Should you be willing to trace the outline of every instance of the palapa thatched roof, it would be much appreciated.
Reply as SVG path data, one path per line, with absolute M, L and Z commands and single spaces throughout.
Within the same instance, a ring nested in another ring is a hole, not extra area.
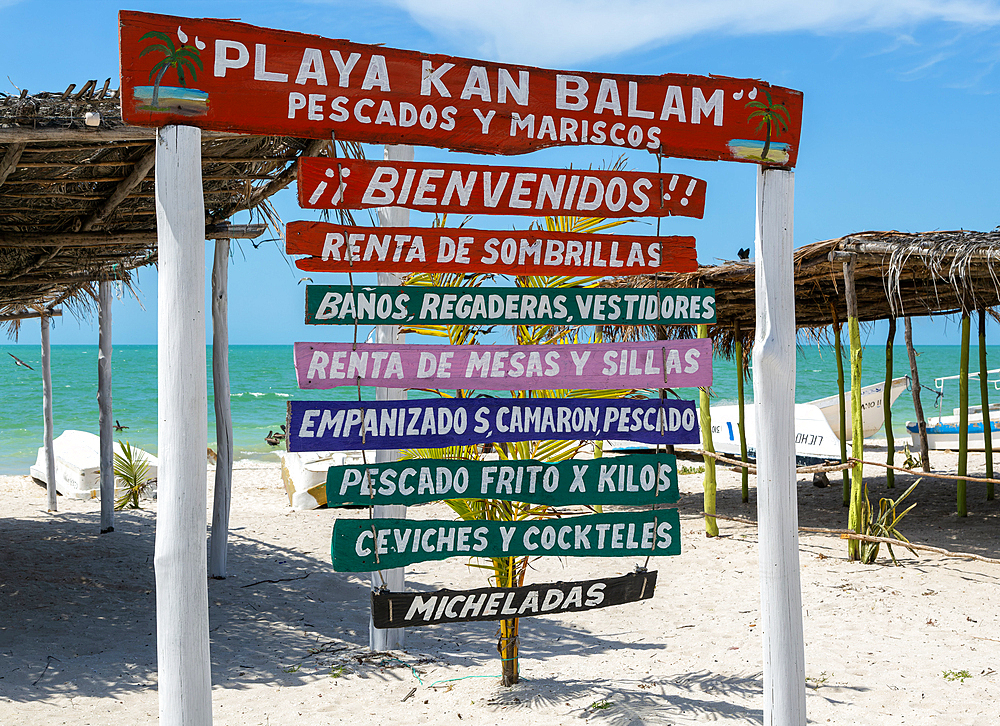
M 119 91 L 109 90 L 110 80 L 101 87 L 92 80 L 77 92 L 72 84 L 63 93 L 0 94 L 0 324 L 16 333 L 17 316 L 49 309 L 61 304 L 78 311 L 92 306 L 97 280 L 118 280 L 129 286 L 133 269 L 156 262 L 156 233 L 154 199 L 154 129 L 126 126 L 121 119 Z M 326 153 L 330 142 L 281 137 L 266 137 L 202 132 L 203 183 L 208 238 L 258 236 L 265 228 L 259 224 L 237 233 L 226 224 L 238 211 L 253 210 L 256 220 L 275 224 L 278 220 L 266 200 L 293 181 L 297 156 Z
M 831 252 L 853 253 L 859 319 L 864 322 L 895 317 L 941 315 L 1000 306 L 1000 280 L 993 265 L 1000 265 L 1000 231 L 986 232 L 958 231 L 916 233 L 886 232 L 865 232 L 803 246 L 794 251 L 796 322 L 798 329 L 820 329 L 847 320 L 843 262 L 831 259 Z M 736 323 L 746 346 L 752 343 L 756 319 L 755 296 L 755 264 L 751 261 L 735 261 L 716 266 L 703 266 L 690 273 L 667 273 L 617 278 L 604 282 L 607 287 L 630 287 L 715 288 L 717 304 L 717 323 L 708 329 L 719 353 L 731 354 Z M 694 326 L 671 326 L 663 331 L 647 325 L 618 332 L 627 336 L 643 338 L 690 338 L 695 334 Z

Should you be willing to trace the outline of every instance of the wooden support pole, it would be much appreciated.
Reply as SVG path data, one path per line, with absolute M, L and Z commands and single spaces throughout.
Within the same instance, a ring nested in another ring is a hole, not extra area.
M 57 494 L 54 449 L 52 384 L 51 375 L 50 322 L 48 316 L 42 316 L 40 320 L 41 324 L 41 354 L 43 389 L 43 442 L 46 466 L 47 507 L 50 512 L 57 512 Z
M 894 465 L 895 442 L 892 426 L 891 406 L 892 402 L 891 387 L 893 376 L 893 349 L 896 330 L 896 320 L 893 316 L 888 319 L 888 330 L 886 346 L 886 376 L 883 393 L 884 428 L 887 442 L 887 463 L 890 467 Z M 887 483 L 887 488 L 894 488 L 894 469 L 886 469 Z
M 8 144 L 5 154 L 0 160 L 0 186 L 4 183 L 10 174 L 16 170 L 18 163 L 27 145 L 27 142 L 17 142 Z
M 209 576 L 216 579 L 225 579 L 227 575 L 227 546 L 231 501 L 233 450 L 233 436 L 228 359 L 228 272 L 230 240 L 221 239 L 216 242 L 212 278 L 212 309 L 213 331 L 212 351 L 213 393 L 216 427 L 217 452 L 211 533 L 209 548 Z
M 915 351 L 912 340 L 912 325 L 911 318 L 907 316 L 904 323 L 904 335 L 910 369 L 912 399 L 918 426 L 918 438 L 920 446 L 921 464 L 923 471 L 930 472 L 929 447 L 926 428 L 926 421 L 923 411 L 920 394 L 920 383 Z
M 744 387 L 745 373 L 743 344 L 739 319 L 735 323 L 734 335 L 735 341 L 735 353 L 737 369 L 738 417 L 738 429 L 740 442 L 741 460 L 744 464 L 748 463 L 745 425 L 745 400 Z M 744 466 L 741 470 L 742 503 L 749 503 L 749 469 Z
M 795 344 L 796 340 L 793 264 L 793 225 L 794 171 L 759 168 L 757 178 L 755 295 L 756 299 L 756 330 L 753 377 L 757 439 L 757 486 L 764 695 L 764 724 L 806 724 L 804 648 L 800 580 L 794 437 Z
M 100 480 L 101 514 L 100 533 L 108 533 L 114 531 L 114 510 L 115 488 L 114 463 L 114 443 L 112 409 L 112 282 L 102 281 L 99 284 L 99 329 L 98 384 Z
M 986 466 L 986 475 L 988 479 L 994 479 L 992 435 L 992 421 L 990 410 L 987 375 L 986 320 L 986 308 L 979 308 L 979 339 L 978 343 L 979 357 L 981 408 L 983 416 L 984 445 Z M 995 498 L 994 486 L 993 482 L 987 482 L 987 501 Z
M 706 452 L 715 453 L 712 430 L 709 389 L 702 386 L 699 390 L 699 416 L 702 447 Z M 703 509 L 709 514 L 714 514 L 716 510 L 717 485 L 715 459 L 705 454 L 703 458 L 704 464 L 703 491 L 704 502 Z M 719 535 L 718 523 L 714 517 L 706 516 L 705 521 L 706 536 L 715 537 Z M 708 325 L 697 325 L 697 338 L 708 338 Z
M 841 333 L 841 323 L 839 322 L 835 306 L 831 304 L 831 309 L 833 317 L 833 327 L 837 365 L 839 429 L 840 463 L 844 465 L 847 461 L 845 382 Z M 842 503 L 845 508 L 850 506 L 850 474 L 846 468 L 842 472 Z
M 402 648 L 405 643 L 405 630 L 401 628 L 379 629 L 370 620 L 370 648 L 374 651 L 383 651 Z M 371 586 L 373 591 L 384 587 L 393 592 L 405 591 L 405 569 L 400 567 L 389 570 L 371 573 Z M 399 207 L 379 208 L 380 225 L 386 227 L 403 227 L 409 225 L 409 210 Z M 403 343 L 405 339 L 398 326 L 376 326 L 376 342 L 388 344 Z M 388 161 L 412 161 L 414 157 L 413 147 L 404 145 L 385 145 L 384 157 Z M 374 507 L 374 517 L 406 518 L 406 507 L 402 505 L 384 505 Z M 376 391 L 376 400 L 404 400 L 408 397 L 405 389 L 394 389 L 378 387 Z M 380 273 L 378 275 L 378 284 L 382 286 L 398 286 L 403 278 L 395 273 Z M 385 463 L 398 460 L 399 452 L 395 450 L 378 450 L 375 455 L 376 463 Z
M 863 487 L 863 468 L 860 462 L 863 458 L 863 425 L 861 411 L 861 389 L 862 355 L 858 308 L 854 274 L 855 255 L 847 253 L 841 253 L 848 256 L 843 261 L 843 269 L 848 315 L 848 324 L 851 370 L 851 404 L 852 458 L 858 462 L 851 469 L 851 491 L 848 519 L 848 527 L 858 534 L 864 534 L 862 518 L 864 492 Z M 859 560 L 861 555 L 860 541 L 856 540 L 848 540 L 849 559 Z
M 963 476 L 967 475 L 968 453 L 968 434 L 969 374 L 970 332 L 971 324 L 969 312 L 963 312 L 961 320 L 961 342 L 959 384 L 959 422 L 958 429 L 959 441 L 958 476 Z M 957 512 L 959 517 L 966 517 L 968 513 L 967 506 L 967 482 L 963 479 L 957 479 Z
M 156 153 L 156 212 L 159 237 L 158 304 L 158 379 L 159 401 L 158 424 L 158 506 L 155 542 L 155 558 L 159 713 L 161 726 L 209 726 L 212 722 L 211 677 L 208 626 L 206 519 L 207 386 L 206 381 L 204 222 L 200 155 L 201 130 L 185 126 L 168 126 L 158 130 Z

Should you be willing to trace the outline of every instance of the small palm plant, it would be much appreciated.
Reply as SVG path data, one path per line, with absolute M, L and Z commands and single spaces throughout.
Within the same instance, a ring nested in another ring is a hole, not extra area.
M 787 132 L 790 119 L 788 111 L 782 103 L 774 105 L 770 92 L 764 88 L 763 93 L 766 99 L 766 103 L 759 100 L 752 100 L 745 103 L 746 107 L 754 109 L 749 115 L 748 120 L 759 119 L 756 132 L 766 127 L 765 142 L 761 156 L 761 160 L 766 160 L 770 149 L 772 135 L 776 137 L 781 132 Z
M 185 69 L 190 73 L 191 80 L 196 79 L 198 70 L 203 70 L 203 64 L 200 56 L 200 52 L 195 46 L 187 45 L 175 46 L 172 38 L 166 34 L 158 31 L 152 31 L 143 35 L 140 41 L 151 40 L 158 40 L 162 42 L 148 45 L 141 51 L 140 57 L 153 52 L 163 53 L 164 57 L 154 65 L 150 72 L 150 79 L 153 83 L 154 89 L 151 104 L 154 108 L 158 106 L 160 85 L 167 70 L 172 67 L 176 69 L 179 81 L 182 87 L 186 86 Z
M 551 506 L 501 500 L 472 498 L 451 500 L 446 502 L 462 520 L 517 521 L 558 517 L 561 513 Z M 567 441 L 531 441 L 497 444 L 492 446 L 501 460 L 533 460 L 556 462 L 574 458 L 589 442 L 571 439 Z M 518 345 L 581 343 L 581 326 L 520 325 L 513 327 L 513 337 Z M 494 331 L 494 326 L 452 324 L 443 326 L 425 325 L 408 327 L 403 331 L 447 339 L 451 345 L 468 345 L 480 343 L 480 338 Z M 492 558 L 485 564 L 470 564 L 490 573 L 489 578 L 495 587 L 522 587 L 530 559 L 525 557 Z M 508 686 L 518 683 L 518 619 L 501 620 L 498 647 L 501 656 L 502 684 Z M 494 275 L 479 273 L 422 273 L 408 276 L 406 285 L 445 287 L 479 287 Z M 630 390 L 554 390 L 510 391 L 511 398 L 621 398 L 636 393 Z M 600 219 L 565 217 L 548 217 L 542 222 L 546 230 L 578 233 L 601 231 L 625 223 Z M 595 286 L 600 277 L 545 276 L 521 276 L 515 278 L 516 286 L 532 288 L 570 288 Z M 455 446 L 442 449 L 421 449 L 404 451 L 403 458 L 480 460 L 483 451 L 477 446 Z M 457 390 L 454 396 L 467 398 L 476 396 L 475 390 Z M 451 394 L 436 390 L 422 389 L 448 398 Z M 595 330 L 593 338 L 600 339 L 600 330 Z
M 862 509 L 862 521 L 864 534 L 874 537 L 894 539 L 908 542 L 907 538 L 898 531 L 897 526 L 900 520 L 917 505 L 912 503 L 908 508 L 897 514 L 897 508 L 907 496 L 911 493 L 920 481 L 918 478 L 898 499 L 880 498 L 878 513 L 876 513 L 869 501 L 868 496 L 867 483 L 865 487 L 865 496 Z M 881 543 L 860 541 L 861 562 L 865 564 L 874 564 L 878 555 Z M 898 566 L 891 544 L 885 543 L 893 563 Z M 913 555 L 917 554 L 914 550 L 907 548 Z
M 121 510 L 126 508 L 139 509 L 139 497 L 145 492 L 152 480 L 149 477 L 149 461 L 137 447 L 132 447 L 127 441 L 120 445 L 120 452 L 116 452 L 114 456 L 114 473 L 121 486 L 121 493 L 115 498 L 115 510 Z

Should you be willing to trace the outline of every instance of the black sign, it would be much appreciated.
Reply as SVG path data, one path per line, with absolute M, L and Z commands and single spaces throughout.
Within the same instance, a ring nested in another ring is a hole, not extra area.
M 464 591 L 442 590 L 426 593 L 397 593 L 385 591 L 372 593 L 372 612 L 374 625 L 378 628 L 397 628 L 456 622 L 483 621 L 494 621 L 541 615 L 597 609 L 652 598 L 658 572 L 648 572 L 638 572 L 619 577 L 578 582 L 562 582 L 513 588 L 482 588 Z

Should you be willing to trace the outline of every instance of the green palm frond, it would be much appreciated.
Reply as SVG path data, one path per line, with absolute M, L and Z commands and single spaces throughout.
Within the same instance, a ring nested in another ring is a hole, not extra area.
M 115 498 L 114 509 L 119 510 L 127 508 L 139 509 L 139 498 L 149 485 L 149 461 L 138 448 L 131 446 L 127 440 L 124 444 L 120 444 L 121 451 L 114 454 L 114 475 L 120 481 L 122 492 Z

